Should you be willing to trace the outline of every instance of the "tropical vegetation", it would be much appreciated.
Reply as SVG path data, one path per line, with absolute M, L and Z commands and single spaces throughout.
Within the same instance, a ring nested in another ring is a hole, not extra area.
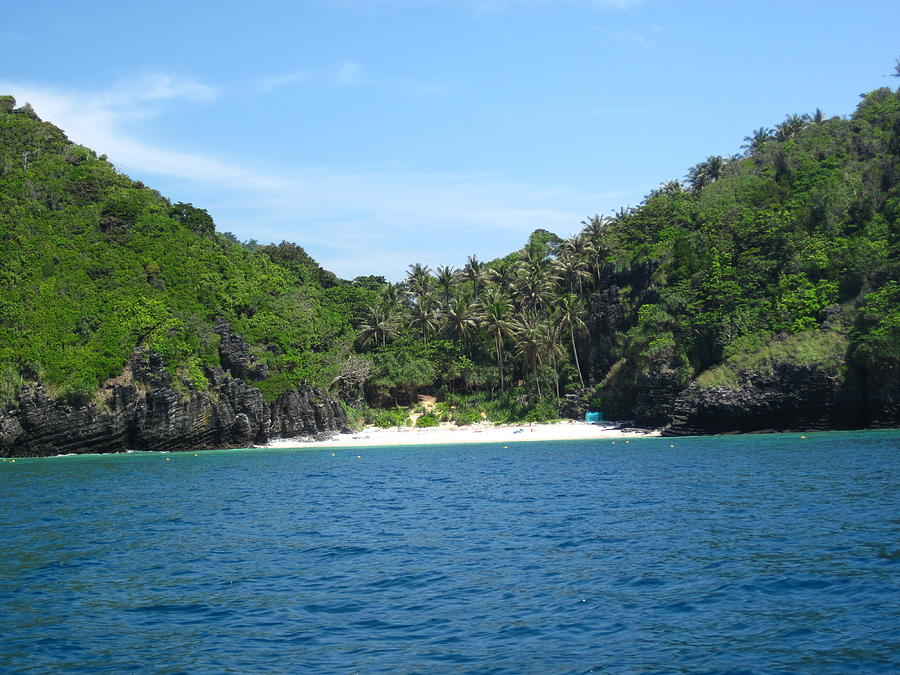
M 866 94 L 851 117 L 791 113 L 779 124 L 750 131 L 737 155 L 709 157 L 647 195 L 640 205 L 585 219 L 579 232 L 567 239 L 537 228 L 520 250 L 487 262 L 472 254 L 461 268 L 411 263 L 399 283 L 372 276 L 343 280 L 324 270 L 296 244 L 261 245 L 218 232 L 206 210 L 175 202 L 118 172 L 105 158 L 69 141 L 61 130 L 9 97 L 0 100 L 0 403 L 13 404 L 23 382 L 39 380 L 55 395 L 80 404 L 91 400 L 103 383 L 120 375 L 136 349 L 158 350 L 183 388 L 206 388 L 208 369 L 218 365 L 216 321 L 226 320 L 248 343 L 265 376 L 255 383 L 268 399 L 306 382 L 341 398 L 359 423 L 398 424 L 407 418 L 392 411 L 417 405 L 421 394 L 435 396 L 439 407 L 418 417 L 418 425 L 448 421 L 549 419 L 584 405 L 602 408 L 612 418 L 631 419 L 644 395 L 664 381 L 672 393 L 689 386 L 733 386 L 742 370 L 767 367 L 775 360 L 836 365 L 842 377 L 898 378 L 900 365 L 900 91 L 884 88 Z

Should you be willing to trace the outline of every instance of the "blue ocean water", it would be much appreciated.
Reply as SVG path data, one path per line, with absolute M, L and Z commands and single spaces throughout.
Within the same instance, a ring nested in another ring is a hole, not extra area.
M 322 450 L 256 450 L 66 457 L 0 463 L 0 672 L 314 673 L 796 673 L 897 672 L 900 668 L 899 431 L 636 440 Z

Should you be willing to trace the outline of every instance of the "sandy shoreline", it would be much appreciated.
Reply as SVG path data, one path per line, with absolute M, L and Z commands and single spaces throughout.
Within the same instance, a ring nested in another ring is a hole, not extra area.
M 312 441 L 301 439 L 276 439 L 261 447 L 273 448 L 320 447 L 365 447 L 419 445 L 520 442 L 527 441 L 578 440 L 589 439 L 624 439 L 659 436 L 659 431 L 645 431 L 633 429 L 624 429 L 614 424 L 595 425 L 572 421 L 563 421 L 550 424 L 495 425 L 479 424 L 460 427 L 450 424 L 443 424 L 438 427 L 424 428 L 396 427 L 387 429 L 374 427 L 367 428 L 359 432 L 346 434 L 335 434 L 326 440 Z

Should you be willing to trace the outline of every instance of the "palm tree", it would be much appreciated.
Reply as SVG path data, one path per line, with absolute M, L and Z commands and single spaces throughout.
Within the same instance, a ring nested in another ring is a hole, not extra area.
M 409 266 L 407 274 L 407 278 L 406 282 L 410 292 L 415 297 L 420 297 L 426 294 L 430 288 L 433 280 L 430 274 L 429 266 L 416 263 Z
M 584 227 L 582 234 L 587 237 L 588 241 L 594 244 L 601 238 L 606 227 L 609 225 L 610 219 L 604 216 L 596 215 L 581 223 Z
M 581 235 L 585 238 L 588 249 L 587 254 L 590 261 L 595 284 L 599 284 L 601 271 L 601 263 L 606 257 L 608 250 L 604 243 L 607 237 L 606 231 L 612 220 L 604 216 L 595 215 L 587 221 L 582 221 L 583 228 Z M 627 213 L 621 216 L 624 217 Z
M 560 331 L 569 330 L 571 344 L 582 390 L 585 385 L 581 369 L 575 339 L 575 331 L 587 331 L 587 326 L 581 318 L 584 312 L 584 305 L 580 298 L 572 294 L 566 294 L 556 301 L 556 320 Z
M 380 301 L 382 305 L 389 308 L 394 312 L 407 308 L 407 298 L 401 283 L 392 284 L 388 283 L 384 288 L 382 292 Z
M 481 310 L 483 324 L 488 330 L 494 339 L 498 371 L 501 387 L 501 391 L 505 391 L 503 367 L 503 337 L 509 332 L 511 325 L 510 316 L 512 312 L 512 306 L 500 289 L 494 288 L 491 292 L 483 296 Z
M 745 143 L 740 147 L 747 149 L 748 154 L 753 154 L 765 143 L 773 139 L 774 133 L 772 130 L 766 127 L 760 127 L 752 133 L 752 135 L 744 137 Z
M 444 313 L 447 325 L 455 338 L 467 345 L 468 338 L 477 326 L 478 315 L 468 296 L 462 295 L 458 295 L 452 298 Z
M 485 272 L 483 263 L 477 259 L 476 255 L 471 255 L 463 269 L 462 275 L 466 280 L 471 282 L 473 286 L 473 295 L 476 300 L 478 296 L 478 291 L 484 280 Z
M 505 294 L 511 292 L 515 280 L 516 268 L 514 264 L 504 260 L 499 262 L 487 271 L 486 276 L 488 282 Z
M 377 304 L 366 307 L 364 321 L 359 325 L 357 340 L 362 347 L 370 343 L 385 346 L 387 338 L 393 336 L 397 331 L 389 305 L 382 302 Z
M 538 263 L 530 263 L 522 262 L 518 269 L 515 284 L 516 295 L 523 309 L 531 311 L 538 311 L 543 309 L 552 296 L 555 283 L 559 278 L 549 272 L 548 268 Z
M 410 310 L 410 317 L 408 321 L 408 325 L 421 331 L 423 341 L 427 343 L 429 334 L 431 334 L 437 329 L 438 321 L 434 300 L 431 294 L 426 293 L 417 297 Z
M 441 288 L 443 295 L 443 301 L 445 304 L 449 303 L 452 296 L 453 288 L 458 278 L 456 270 L 450 266 L 438 266 L 436 269 L 436 277 L 437 285 Z
M 516 355 L 522 359 L 526 366 L 530 366 L 534 374 L 538 396 L 542 399 L 542 391 L 540 385 L 540 373 L 546 363 L 553 365 L 555 370 L 556 359 L 562 353 L 557 341 L 555 332 L 549 321 L 541 321 L 535 314 L 526 314 L 512 326 L 516 341 Z M 558 398 L 559 392 L 558 373 L 555 373 L 556 389 Z
M 803 115 L 791 114 L 777 127 L 775 135 L 777 141 L 784 142 L 795 136 L 799 132 L 809 124 L 809 115 Z
M 720 156 L 710 156 L 704 161 L 697 164 L 688 171 L 687 179 L 695 193 L 699 193 L 704 186 L 720 178 L 723 174 L 725 168 L 729 162 L 729 160 Z
M 538 398 L 542 398 L 540 383 L 540 372 L 542 365 L 542 358 L 543 350 L 540 332 L 537 327 L 538 323 L 536 317 L 524 315 L 513 325 L 513 331 L 515 338 L 516 356 L 521 359 L 526 367 L 530 367 L 535 376 Z
M 577 281 L 579 291 L 583 293 L 583 281 L 591 276 L 587 269 L 588 267 L 586 260 L 582 257 L 566 250 L 554 261 L 553 266 L 554 271 L 562 280 L 566 282 L 569 292 L 574 294 L 574 286 Z

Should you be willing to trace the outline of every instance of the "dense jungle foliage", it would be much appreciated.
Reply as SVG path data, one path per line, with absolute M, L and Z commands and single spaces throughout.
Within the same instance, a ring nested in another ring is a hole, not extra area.
M 488 263 L 471 256 L 463 269 L 410 265 L 404 282 L 392 284 L 379 277 L 338 280 L 294 244 L 260 245 L 217 232 L 207 212 L 190 204 L 173 204 L 153 190 L 118 173 L 103 157 L 68 141 L 62 131 L 6 96 L 0 99 L 0 402 L 13 402 L 22 382 L 39 379 L 55 394 L 75 402 L 89 401 L 104 381 L 119 376 L 136 348 L 159 350 L 184 387 L 206 388 L 206 368 L 218 364 L 216 321 L 225 318 L 248 342 L 268 376 L 256 384 L 269 400 L 304 381 L 328 390 L 357 410 L 357 419 L 390 426 L 406 420 L 396 407 L 416 404 L 420 393 L 438 397 L 417 423 L 529 420 L 556 418 L 565 393 L 575 393 L 614 418 L 631 419 L 642 392 L 663 376 L 673 392 L 696 380 L 699 386 L 734 386 L 741 371 L 764 371 L 778 361 L 832 367 L 837 373 L 866 372 L 879 379 L 900 377 L 900 92 L 885 88 L 868 93 L 850 118 L 792 114 L 773 129 L 759 128 L 744 139 L 743 152 L 730 157 L 710 157 L 689 170 L 686 180 L 667 182 L 636 207 L 586 220 L 582 231 L 567 240 L 538 229 L 521 250 Z

